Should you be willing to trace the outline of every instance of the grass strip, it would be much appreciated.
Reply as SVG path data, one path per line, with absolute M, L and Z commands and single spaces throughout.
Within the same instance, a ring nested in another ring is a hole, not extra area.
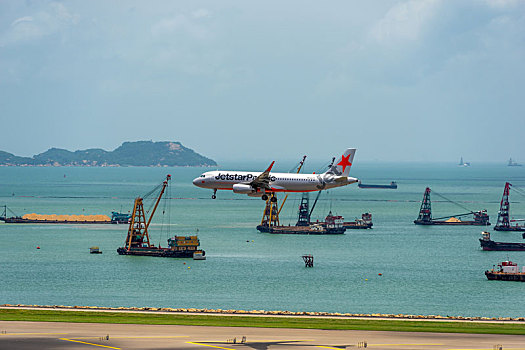
M 353 330 L 391 331 L 416 332 L 457 333 L 490 334 L 502 334 L 525 335 L 525 324 L 476 322 L 471 321 L 463 322 L 420 321 L 398 320 L 379 320 L 310 318 L 304 317 L 264 317 L 195 315 L 140 313 L 105 312 L 87 311 L 35 310 L 12 309 L 0 309 L 0 320 L 5 321 L 65 322 L 76 323 L 102 323 L 127 324 L 172 325 L 212 326 L 231 327 L 293 328 L 300 329 Z

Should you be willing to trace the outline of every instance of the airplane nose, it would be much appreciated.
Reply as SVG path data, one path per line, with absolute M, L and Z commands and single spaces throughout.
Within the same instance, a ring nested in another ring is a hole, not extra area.
M 203 178 L 202 177 L 198 177 L 193 180 L 193 184 L 196 186 L 201 187 L 204 182 Z

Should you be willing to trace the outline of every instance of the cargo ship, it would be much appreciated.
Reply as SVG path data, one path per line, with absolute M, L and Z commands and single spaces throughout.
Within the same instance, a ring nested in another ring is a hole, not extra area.
M 0 220 L 6 223 L 14 223 L 18 224 L 22 223 L 31 224 L 107 224 L 128 223 L 131 216 L 130 214 L 123 214 L 115 212 L 112 212 L 112 217 L 105 215 L 68 215 L 46 214 L 39 214 L 33 213 L 20 216 L 16 215 L 11 217 L 6 217 L 7 206 L 4 206 L 4 215 L 0 216 Z
M 358 186 L 359 188 L 372 189 L 397 189 L 397 183 L 394 181 L 392 181 L 389 185 L 373 184 L 364 184 L 360 181 L 358 182 Z
M 470 211 L 467 213 L 458 214 L 436 218 L 432 218 L 430 194 L 431 189 L 427 187 L 424 194 L 418 218 L 414 220 L 414 224 L 421 225 L 467 225 L 486 226 L 490 225 L 489 218 L 486 210 Z M 433 193 L 449 202 L 457 205 L 464 209 L 469 210 L 469 209 L 435 192 Z M 474 220 L 462 220 L 458 217 L 470 216 L 468 215 L 473 215 Z
M 498 265 L 497 269 L 494 267 L 490 270 L 485 271 L 485 274 L 488 280 L 512 281 L 516 281 L 525 282 L 525 265 L 520 272 L 519 268 L 515 262 L 509 261 L 504 261 Z
M 134 205 L 130 220 L 126 239 L 123 247 L 119 247 L 116 252 L 120 255 L 130 255 L 178 258 L 192 258 L 195 260 L 205 260 L 205 250 L 198 249 L 200 242 L 197 236 L 175 236 L 168 239 L 168 247 L 155 246 L 150 241 L 148 229 L 158 206 L 172 176 L 167 175 L 166 179 L 158 186 L 147 195 L 152 194 L 156 189 L 160 188 L 160 192 L 156 199 L 149 218 L 146 218 L 142 197 L 137 197 L 134 202 Z
M 519 225 L 519 222 L 522 222 L 524 220 L 516 219 L 512 220 L 509 213 L 510 207 L 509 197 L 511 184 L 512 183 L 506 182 L 504 189 L 503 195 L 500 204 L 500 209 L 498 213 L 498 217 L 496 225 L 494 226 L 494 230 L 499 231 L 525 231 L 525 225 Z M 514 225 L 511 224 L 514 223 Z M 525 233 L 524 236 L 525 239 Z
M 498 242 L 492 241 L 489 232 L 482 232 L 482 238 L 479 239 L 481 247 L 484 251 L 525 251 L 525 243 Z

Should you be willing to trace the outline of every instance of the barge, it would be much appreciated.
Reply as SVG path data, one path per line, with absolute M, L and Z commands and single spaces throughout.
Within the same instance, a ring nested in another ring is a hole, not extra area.
M 498 265 L 497 269 L 494 267 L 490 270 L 485 271 L 485 274 L 488 280 L 511 281 L 516 281 L 525 282 L 525 265 L 520 272 L 519 268 L 515 262 L 509 261 L 504 261 Z
M 168 247 L 155 246 L 150 241 L 148 229 L 155 212 L 172 176 L 167 175 L 166 180 L 164 180 L 160 187 L 160 191 L 150 215 L 147 219 L 143 205 L 143 198 L 139 197 L 135 199 L 133 211 L 131 215 L 127 236 L 123 247 L 119 247 L 116 252 L 120 255 L 152 256 L 157 257 L 184 258 L 192 258 L 195 260 L 205 260 L 205 250 L 198 249 L 200 242 L 197 236 L 175 236 L 168 239 Z
M 481 248 L 485 251 L 525 251 L 525 243 L 498 242 L 492 241 L 489 232 L 482 232 L 482 238 L 479 239 Z
M 123 214 L 116 212 L 112 212 L 112 217 L 105 215 L 68 215 L 46 214 L 40 214 L 32 213 L 21 216 L 15 215 L 7 218 L 7 210 L 11 210 L 4 205 L 4 212 L 2 216 L 0 216 L 0 221 L 4 221 L 5 223 L 28 224 L 106 224 L 129 223 L 131 215 L 129 214 Z
M 358 186 L 359 188 L 372 189 L 397 189 L 397 183 L 394 181 L 392 181 L 389 185 L 371 184 L 364 184 L 360 181 L 358 182 Z
M 472 211 L 471 212 L 436 218 L 432 218 L 430 194 L 431 189 L 427 187 L 425 191 L 420 209 L 418 218 L 414 220 L 414 224 L 419 225 L 467 225 L 486 226 L 490 225 L 489 218 L 486 210 Z M 460 217 L 468 216 L 469 215 L 473 215 L 474 220 L 461 220 Z M 434 192 L 436 194 L 446 200 L 468 210 L 461 205 L 450 200 Z
M 343 218 L 340 216 L 335 216 L 329 213 L 324 222 L 320 222 L 312 223 L 310 220 L 311 211 L 309 209 L 309 201 L 308 196 L 306 193 L 302 198 L 299 208 L 298 220 L 295 226 L 286 226 L 280 225 L 278 218 L 278 211 L 276 202 L 273 202 L 269 199 L 267 203 L 261 224 L 256 227 L 259 232 L 275 234 L 291 234 L 314 235 L 326 235 L 343 234 L 346 230 L 343 224 Z
M 256 229 L 260 232 L 274 234 L 290 234 L 313 235 L 327 235 L 344 234 L 346 229 L 342 226 L 338 227 L 325 227 L 320 224 L 312 224 L 308 226 L 268 226 L 258 225 Z

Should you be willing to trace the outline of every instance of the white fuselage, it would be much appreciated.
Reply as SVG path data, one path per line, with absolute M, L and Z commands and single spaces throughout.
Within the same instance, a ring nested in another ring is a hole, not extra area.
M 304 192 L 317 191 L 346 185 L 359 181 L 355 178 L 342 176 L 338 177 L 331 174 L 306 174 L 284 173 L 269 173 L 270 182 L 269 183 L 270 190 L 266 190 L 260 189 L 251 193 L 238 191 L 233 187 L 240 184 L 249 185 L 251 181 L 259 176 L 262 172 L 230 171 L 211 171 L 204 173 L 192 181 L 194 185 L 202 188 L 224 190 L 233 190 L 237 193 L 243 193 L 255 195 L 267 192 Z

